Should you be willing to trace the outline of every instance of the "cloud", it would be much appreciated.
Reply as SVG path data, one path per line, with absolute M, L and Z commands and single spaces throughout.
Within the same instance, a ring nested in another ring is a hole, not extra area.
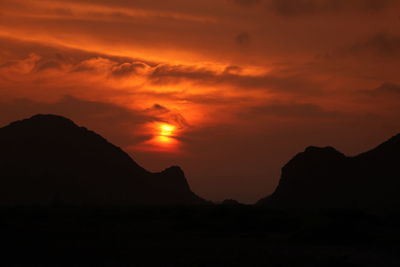
M 6 62 L 1 65 L 0 66 L 0 71 L 4 71 L 8 73 L 23 74 L 28 74 L 32 72 L 36 67 L 41 58 L 41 56 L 40 56 L 35 53 L 30 53 L 29 56 L 21 60 L 11 60 Z
M 142 70 L 148 69 L 146 68 L 149 66 L 144 63 L 140 62 L 138 62 L 126 63 L 128 62 L 113 66 L 111 74 L 114 76 L 119 77 L 123 77 L 128 76 L 134 74 L 136 74 Z
M 314 104 L 308 103 L 272 103 L 270 104 L 255 106 L 248 109 L 247 112 L 250 116 L 257 115 L 268 116 L 284 118 L 295 119 L 301 118 L 310 119 L 320 119 L 324 118 L 327 119 L 337 117 L 341 115 L 341 113 L 336 111 L 332 111 L 326 110 L 319 106 Z
M 62 64 L 59 64 L 61 63 L 54 60 L 47 60 L 49 61 L 40 62 L 37 64 L 36 69 L 38 71 L 44 71 L 54 69 L 60 69 L 62 68 Z
M 329 13 L 358 12 L 375 13 L 380 12 L 385 9 L 391 6 L 396 1 L 390 0 L 270 0 L 268 4 L 270 8 L 280 15 L 285 16 L 296 16 L 317 15 L 321 15 Z
M 134 58 L 106 55 L 98 53 L 60 47 L 48 46 L 31 42 L 24 42 L 0 37 L 0 41 L 2 44 L 2 49 L 0 52 L 0 71 L 10 70 L 15 72 L 27 74 L 33 72 L 39 72 L 57 69 L 64 72 L 106 72 L 111 76 L 116 77 L 123 77 L 144 72 L 154 64 L 153 62 L 141 61 Z
M 260 89 L 264 89 L 267 91 L 272 91 L 286 93 L 301 93 L 310 94 L 318 88 L 317 83 L 307 78 L 295 73 L 291 74 L 289 70 L 273 73 L 253 75 L 243 75 L 239 73 L 241 69 L 240 67 L 234 67 L 230 66 L 223 71 L 219 72 L 208 69 L 191 67 L 179 65 L 175 66 L 171 65 L 162 65 L 157 67 L 156 67 L 149 77 L 150 81 L 159 85 L 165 85 L 187 81 L 205 85 L 228 85 L 243 89 L 243 90 Z
M 231 66 L 227 66 L 224 71 L 225 74 L 239 74 L 241 73 L 243 69 L 241 67 L 233 65 L 229 65 Z
M 379 32 L 373 34 L 366 38 L 361 39 L 340 47 L 321 55 L 321 59 L 322 58 L 330 60 L 334 60 L 342 58 L 351 58 L 370 59 L 372 55 L 372 57 L 379 57 L 386 60 L 397 60 L 400 56 L 400 35 L 387 32 Z
M 179 65 L 173 66 L 175 65 L 168 65 L 164 64 L 156 67 L 151 74 L 149 78 L 155 83 L 162 84 L 173 83 L 179 81 L 180 79 L 201 80 L 207 81 L 214 78 L 215 74 L 213 71 L 202 68 L 198 68 L 190 66 Z
M 165 121 L 165 122 L 174 124 L 180 128 L 180 129 L 189 128 L 190 126 L 189 124 L 183 115 L 179 112 L 175 110 L 172 110 L 162 105 L 156 103 L 151 107 L 145 110 L 147 113 L 152 115 L 156 117 L 160 120 Z
M 388 33 L 381 32 L 362 42 L 357 43 L 348 48 L 347 48 L 346 52 L 350 54 L 353 53 L 367 52 L 371 52 L 377 55 L 389 57 L 394 56 L 400 56 L 400 35 L 396 35 Z
M 362 91 L 372 96 L 387 96 L 391 97 L 396 96 L 400 97 L 400 86 L 399 84 L 389 83 L 385 82 L 387 83 L 383 83 L 382 85 L 375 89 L 367 91 Z
M 171 111 L 167 108 L 161 105 L 156 103 L 152 107 L 147 109 L 147 112 L 153 113 L 153 112 L 157 114 L 164 114 L 169 112 Z
M 97 56 L 99 57 L 95 57 L 84 60 L 75 65 L 70 68 L 74 72 L 106 72 L 110 70 L 113 64 L 113 63 L 110 59 L 103 57 Z
M 250 45 L 251 41 L 251 39 L 249 33 L 245 32 L 242 32 L 235 37 L 235 41 L 238 45 L 242 47 L 246 47 Z
M 241 6 L 246 6 L 244 7 L 252 6 L 261 2 L 263 0 L 231 0 L 235 3 Z

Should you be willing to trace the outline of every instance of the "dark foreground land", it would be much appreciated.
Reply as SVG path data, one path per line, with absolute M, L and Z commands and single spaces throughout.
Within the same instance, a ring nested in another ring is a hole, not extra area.
M 368 212 L 336 210 L 302 211 L 275 211 L 252 206 L 237 206 L 211 205 L 200 207 L 158 207 L 114 209 L 96 209 L 69 207 L 40 208 L 36 207 L 3 208 L 0 213 L 1 266 L 196 266 L 386 266 L 400 266 L 400 212 Z

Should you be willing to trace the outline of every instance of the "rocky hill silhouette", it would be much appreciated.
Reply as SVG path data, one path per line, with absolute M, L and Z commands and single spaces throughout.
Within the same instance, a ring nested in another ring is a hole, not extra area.
M 191 191 L 182 170 L 178 166 L 171 167 L 159 173 L 151 173 L 140 166 L 126 153 L 96 133 L 79 126 L 67 118 L 54 115 L 37 115 L 27 119 L 14 122 L 0 129 L 0 205 L 27 205 L 36 204 L 45 205 L 55 201 L 75 205 L 103 206 L 136 205 L 142 204 L 151 205 L 197 204 L 206 202 Z
M 331 147 L 320 148 L 316 147 L 309 147 L 303 152 L 298 154 L 282 168 L 281 178 L 278 186 L 273 194 L 259 201 L 258 204 L 272 207 L 289 208 L 393 208 L 400 208 L 400 133 L 372 150 L 353 157 L 348 157 Z

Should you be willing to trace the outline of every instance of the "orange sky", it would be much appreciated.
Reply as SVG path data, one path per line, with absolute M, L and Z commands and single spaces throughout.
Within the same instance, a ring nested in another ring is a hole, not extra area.
M 392 0 L 204 0 L 199 1 L 165 0 L 0 0 L 0 125 L 38 113 L 54 113 L 66 116 L 98 132 L 130 153 L 136 161 L 151 171 L 158 171 L 171 165 L 181 165 L 193 190 L 203 197 L 214 200 L 234 198 L 244 202 L 252 202 L 272 192 L 277 184 L 281 167 L 295 154 L 309 145 L 325 146 L 331 145 L 348 154 L 359 153 L 374 146 L 400 131 L 400 1 Z

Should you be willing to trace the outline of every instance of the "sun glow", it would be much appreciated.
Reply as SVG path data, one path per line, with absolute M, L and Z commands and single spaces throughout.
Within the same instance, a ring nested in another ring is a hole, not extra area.
M 149 132 L 152 136 L 151 138 L 134 147 L 131 147 L 131 149 L 135 150 L 154 151 L 159 152 L 176 153 L 180 151 L 179 146 L 180 148 L 180 142 L 177 138 L 177 127 L 173 125 L 165 123 L 158 123 L 148 128 Z
M 150 124 L 148 129 L 152 136 L 150 139 L 135 147 L 135 149 L 139 149 L 149 151 L 166 152 L 171 153 L 175 153 L 180 151 L 179 149 L 180 143 L 177 138 L 178 134 L 177 130 L 177 126 L 170 124 L 157 122 L 159 123 Z
M 164 123 L 158 125 L 158 132 L 153 140 L 157 143 L 165 148 L 170 147 L 176 145 L 177 141 L 174 137 L 176 136 L 176 126 L 170 124 Z
M 166 124 L 161 124 L 159 127 L 160 132 L 159 135 L 163 137 L 169 137 L 173 136 L 174 133 L 176 128 L 174 125 Z

